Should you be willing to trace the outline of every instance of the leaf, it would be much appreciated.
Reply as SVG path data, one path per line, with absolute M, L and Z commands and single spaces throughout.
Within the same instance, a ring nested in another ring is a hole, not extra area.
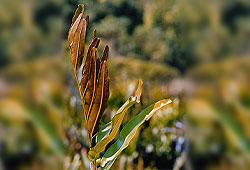
M 103 96 L 102 107 L 101 105 L 100 116 L 98 118 L 97 122 L 100 122 L 102 116 L 106 108 L 107 108 L 109 95 L 109 83 L 110 79 L 109 75 L 108 64 L 105 64 L 106 63 L 107 63 L 106 59 L 103 63 L 106 65 L 105 67 L 104 74 L 104 83 Z M 98 131 L 99 127 L 99 123 L 98 123 L 95 128 L 94 130 L 94 134 Z M 102 63 L 101 66 L 103 65 Z
M 149 120 L 153 115 L 154 113 L 163 107 L 171 103 L 172 101 L 169 99 L 165 99 L 167 100 L 163 100 L 156 102 L 157 103 L 151 105 L 145 109 L 141 112 L 135 117 L 128 122 L 121 131 L 118 140 L 113 144 L 112 144 L 104 154 L 101 160 L 101 168 L 104 169 L 109 169 L 114 162 L 117 157 L 129 144 L 129 143 L 136 133 L 139 126 L 143 124 L 144 122 Z
M 75 34 L 76 32 L 82 17 L 83 13 L 82 13 L 80 14 L 79 14 L 78 18 L 76 20 L 70 28 L 68 35 L 68 38 L 69 46 L 72 47 L 74 36 L 75 38 Z
M 97 123 L 98 124 L 100 123 L 98 122 L 97 121 L 100 114 L 102 104 L 103 100 L 104 83 L 105 67 L 107 67 L 107 63 L 105 62 L 102 66 L 100 74 L 98 80 L 97 86 L 96 88 L 95 97 L 91 111 L 88 121 L 87 126 L 88 131 L 91 137 L 93 136 L 93 132 Z
M 87 89 L 88 80 L 90 79 L 90 71 L 92 56 L 91 57 L 92 53 L 93 47 L 96 46 L 97 42 L 98 42 L 98 38 L 95 38 L 91 43 L 89 46 L 86 59 L 85 64 L 83 70 L 83 76 L 81 80 L 80 87 L 81 85 L 81 90 L 83 91 L 83 95 L 84 97 Z
M 93 39 L 97 38 L 96 37 L 96 29 L 94 29 L 93 34 Z
M 101 62 L 107 61 L 108 57 L 109 50 L 109 46 L 106 45 L 104 51 L 103 50 L 103 55 L 101 59 Z
M 71 53 L 71 61 L 75 69 L 75 71 L 78 71 L 80 68 L 82 64 L 82 60 L 84 56 L 85 43 L 86 35 L 87 28 L 89 20 L 89 18 L 87 15 L 86 19 L 82 19 L 83 14 L 84 10 L 84 5 L 80 4 L 77 9 L 72 20 L 72 24 L 70 30 L 69 29 L 68 40 L 69 44 Z
M 90 72 L 90 79 L 88 81 L 88 85 L 86 91 L 84 107 L 84 111 L 87 119 L 87 121 L 90 113 L 94 98 L 95 91 L 96 85 L 96 59 L 94 55 L 96 54 L 92 51 L 92 56 Z
M 79 46 L 77 60 L 76 67 L 76 71 L 78 71 L 80 69 L 84 55 L 85 47 L 85 41 L 87 26 L 86 20 L 85 19 L 81 19 L 81 22 L 83 22 L 80 35 Z
M 83 20 L 80 19 L 80 22 L 74 35 L 72 43 L 71 54 L 71 62 L 73 65 L 75 69 L 77 67 L 77 63 L 79 51 L 80 44 L 81 32 L 83 25 Z
M 93 48 L 94 55 L 96 59 L 96 74 L 99 75 L 100 67 L 101 64 L 99 63 L 101 63 L 100 60 L 97 48 Z
M 108 134 L 103 138 L 92 148 L 90 148 L 90 150 L 88 154 L 89 159 L 92 161 L 93 161 L 100 156 L 98 155 L 105 150 L 105 148 L 107 145 L 109 143 L 114 139 L 118 132 L 121 124 L 125 115 L 125 114 L 130 107 L 138 101 L 137 98 L 140 97 L 139 91 L 142 89 L 142 82 L 140 79 L 139 82 L 138 88 L 136 92 L 137 95 L 135 96 L 130 97 L 117 112 L 115 116 L 113 118 L 111 122 L 110 122 L 112 126 Z
M 109 123 L 106 124 L 101 127 L 96 136 L 96 143 L 98 143 L 108 134 L 110 130 L 112 125 L 110 121 Z
M 84 5 L 83 4 L 79 4 L 72 19 L 72 24 L 75 22 L 81 12 L 83 15 L 84 11 Z M 72 26 L 72 25 L 71 24 L 71 26 Z
M 119 112 L 122 112 L 119 110 L 122 110 L 124 105 L 125 108 L 127 102 L 128 104 L 130 101 L 130 100 L 134 102 L 135 104 L 135 102 L 139 103 L 140 102 L 140 98 L 142 91 L 142 85 L 143 83 L 141 79 L 139 81 L 138 87 L 135 93 L 135 97 L 131 97 L 131 99 L 129 98 L 123 106 L 117 111 L 118 113 L 118 114 L 115 115 L 112 120 L 112 128 L 114 128 L 116 123 L 117 122 L 119 118 Z
M 86 21 L 86 27 L 88 27 L 89 23 L 89 16 L 87 15 L 85 19 Z

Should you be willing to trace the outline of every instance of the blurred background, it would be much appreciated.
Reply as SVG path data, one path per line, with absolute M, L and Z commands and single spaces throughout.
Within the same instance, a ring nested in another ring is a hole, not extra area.
M 112 169 L 155 169 L 210 170 L 215 169 L 226 170 L 237 169 L 246 170 L 250 168 L 250 19 L 250 0 L 244 0 L 103 0 L 6 0 L 0 2 L 0 169 L 6 170 L 25 169 L 39 170 L 52 169 L 70 169 L 79 170 L 88 169 L 89 163 L 87 158 L 88 146 L 87 136 L 81 103 L 73 73 L 67 39 L 67 34 L 71 23 L 71 19 L 78 4 L 82 2 L 85 6 L 85 13 L 91 17 L 87 35 L 87 46 L 91 40 L 93 29 L 97 28 L 97 36 L 101 38 L 100 52 L 107 43 L 110 47 L 109 66 L 111 79 L 109 103 L 102 124 L 107 123 L 122 104 L 134 93 L 139 78 L 143 79 L 144 83 L 142 98 L 142 102 L 130 110 L 125 117 L 124 124 L 141 110 L 153 102 L 165 98 L 171 98 L 174 102 L 170 107 L 159 112 L 141 127 L 138 133 L 129 146 L 118 158 Z

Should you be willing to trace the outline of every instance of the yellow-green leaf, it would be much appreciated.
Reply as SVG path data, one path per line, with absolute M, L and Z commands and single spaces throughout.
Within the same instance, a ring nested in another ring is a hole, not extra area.
M 130 107 L 138 101 L 140 100 L 137 100 L 137 97 L 140 97 L 139 91 L 141 91 L 142 87 L 141 88 L 142 82 L 140 79 L 138 88 L 136 92 L 137 95 L 135 96 L 130 97 L 124 104 L 117 112 L 115 116 L 113 118 L 111 122 L 112 126 L 111 129 L 107 135 L 99 142 L 92 148 L 90 148 L 90 150 L 88 154 L 89 159 L 92 161 L 93 161 L 100 156 L 98 155 L 105 150 L 105 148 L 107 145 L 109 143 L 114 139 L 118 132 L 121 124 L 125 115 L 125 114 Z
M 172 101 L 169 99 L 165 99 L 167 100 L 163 100 L 156 102 L 157 103 L 151 105 L 138 114 L 137 116 L 132 119 L 124 126 L 119 135 L 119 137 L 117 141 L 109 147 L 107 151 L 104 154 L 101 160 L 101 169 L 105 169 L 106 170 L 110 168 L 119 154 L 129 145 L 129 143 L 136 133 L 139 126 L 143 124 L 144 122 L 149 120 L 153 115 L 154 113 L 163 107 L 171 103 Z

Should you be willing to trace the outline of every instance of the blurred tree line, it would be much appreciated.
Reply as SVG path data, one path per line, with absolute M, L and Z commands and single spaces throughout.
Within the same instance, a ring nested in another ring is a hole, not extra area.
M 90 28 L 88 37 L 91 38 L 91 31 L 94 27 L 98 30 L 98 34 L 103 40 L 102 46 L 106 43 L 111 46 L 112 52 L 111 57 L 124 56 L 150 61 L 157 63 L 164 63 L 176 69 L 181 73 L 185 73 L 186 70 L 196 65 L 233 56 L 239 53 L 243 55 L 247 53 L 248 40 L 249 34 L 249 27 L 250 4 L 248 0 L 212 1 L 206 0 L 201 2 L 197 0 L 192 0 L 188 1 L 182 0 L 178 1 L 172 0 L 104 0 L 82 1 L 65 0 L 61 1 L 57 0 L 47 0 L 41 1 L 22 0 L 18 1 L 1 1 L 1 8 L 0 30 L 1 36 L 0 43 L 2 47 L 0 51 L 1 57 L 1 67 L 11 62 L 17 62 L 22 59 L 27 60 L 34 58 L 40 54 L 57 52 L 61 47 L 61 40 L 66 38 L 75 7 L 80 3 L 84 3 L 86 7 L 87 13 L 90 17 Z
M 0 170 L 2 163 L 9 169 L 14 169 L 27 164 L 34 169 L 40 167 L 56 169 L 61 169 L 69 164 L 78 165 L 80 160 L 86 160 L 85 129 L 81 128 L 84 121 L 78 93 L 73 75 L 69 73 L 70 65 L 68 45 L 66 41 L 71 19 L 78 4 L 83 3 L 90 20 L 87 43 L 91 41 L 93 28 L 97 28 L 97 36 L 101 38 L 101 50 L 107 43 L 110 47 L 111 95 L 109 101 L 109 105 L 104 122 L 108 121 L 119 107 L 133 92 L 138 78 L 144 78 L 144 90 L 142 98 L 142 105 L 134 108 L 125 118 L 126 122 L 143 107 L 150 104 L 155 100 L 172 97 L 177 105 L 167 112 L 158 114 L 140 130 L 135 139 L 117 162 L 131 162 L 135 164 L 124 168 L 173 168 L 176 158 L 180 156 L 187 143 L 183 141 L 184 132 L 183 127 L 183 114 L 187 114 L 194 126 L 188 128 L 191 132 L 185 132 L 191 139 L 190 159 L 194 164 L 194 169 L 204 169 L 211 167 L 211 162 L 222 169 L 238 167 L 243 169 L 249 165 L 250 151 L 249 122 L 250 94 L 249 89 L 250 59 L 250 4 L 249 0 L 213 0 L 112 0 L 9 0 L 0 2 L 0 135 Z M 65 151 L 63 146 L 67 147 L 67 159 L 61 158 Z M 79 166 L 84 169 L 89 164 Z M 113 167 L 119 167 L 119 163 Z

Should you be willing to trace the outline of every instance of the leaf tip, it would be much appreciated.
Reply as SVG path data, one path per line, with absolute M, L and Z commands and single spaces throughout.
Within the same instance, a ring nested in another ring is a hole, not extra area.
M 93 34 L 93 41 L 96 37 L 96 29 L 94 29 Z
M 135 93 L 136 101 L 138 104 L 140 101 L 140 97 L 142 92 L 142 88 L 143 82 L 140 78 L 139 81 L 138 87 Z
M 159 101 L 154 105 L 154 109 L 157 108 L 162 108 L 162 107 L 171 103 L 172 103 L 172 100 L 170 99 L 165 99 L 160 101 Z
M 81 13 L 84 13 L 84 5 L 82 4 L 78 4 L 78 8 L 81 8 L 82 9 Z

